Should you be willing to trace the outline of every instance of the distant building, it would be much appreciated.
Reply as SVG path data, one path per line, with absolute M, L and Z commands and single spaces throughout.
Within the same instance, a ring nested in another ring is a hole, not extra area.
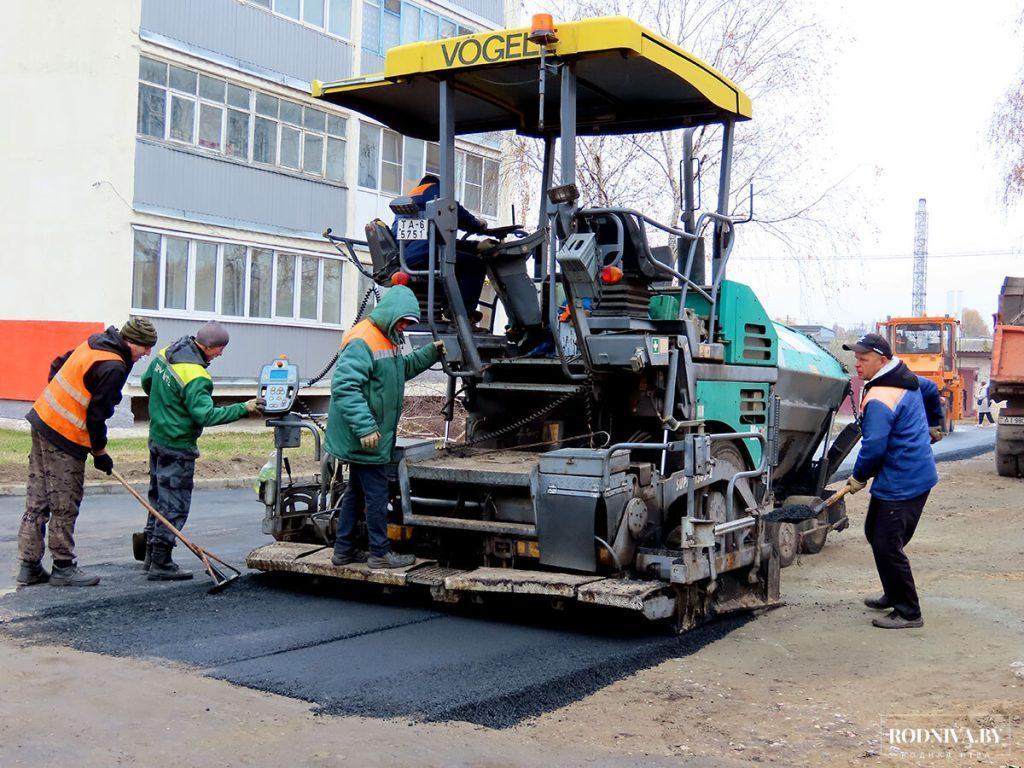
M 992 362 L 992 339 L 987 337 L 960 337 L 958 354 L 961 370 L 974 370 L 973 378 L 974 389 L 979 390 L 982 381 L 987 385 L 990 381 Z M 978 391 L 974 392 L 974 398 L 978 397 Z M 971 393 L 967 393 L 967 397 L 971 398 Z
M 333 80 L 382 70 L 385 51 L 396 45 L 504 27 L 518 7 L 507 0 L 141 0 L 103 5 L 38 0 L 19 4 L 0 34 L 6 146 L 0 229 L 0 341 L 13 363 L 0 379 L 0 409 L 7 415 L 24 413 L 22 401 L 35 399 L 45 382 L 50 360 L 106 325 L 122 323 L 131 312 L 153 318 L 161 347 L 213 317 L 230 327 L 231 348 L 213 367 L 217 396 L 250 397 L 261 362 L 285 352 L 310 376 L 332 357 L 366 287 L 366 280 L 320 236 L 327 227 L 362 240 L 364 223 L 375 217 L 390 218 L 387 203 L 438 166 L 438 145 L 401 136 L 371 120 L 309 97 L 310 80 Z M 496 222 L 504 193 L 499 181 L 499 140 L 493 136 L 477 136 L 458 142 L 456 194 L 467 207 Z M 128 396 L 140 399 L 140 364 L 129 381 Z
M 792 328 L 803 333 L 812 338 L 820 344 L 826 345 L 835 340 L 836 336 L 834 329 L 820 325 L 791 325 Z

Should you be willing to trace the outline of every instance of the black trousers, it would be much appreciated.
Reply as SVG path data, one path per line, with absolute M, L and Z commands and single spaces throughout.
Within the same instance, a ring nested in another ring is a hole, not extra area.
M 872 548 L 877 569 L 886 598 L 896 612 L 907 619 L 918 619 L 921 614 L 918 597 L 909 561 L 903 548 L 912 538 L 930 492 L 926 492 L 920 496 L 907 500 L 889 501 L 872 496 L 865 521 L 865 535 Z

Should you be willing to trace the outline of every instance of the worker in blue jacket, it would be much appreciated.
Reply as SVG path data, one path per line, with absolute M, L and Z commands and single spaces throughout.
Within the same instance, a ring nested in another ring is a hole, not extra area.
M 919 601 L 910 565 L 903 548 L 911 540 L 930 492 L 938 480 L 931 444 L 940 433 L 941 403 L 934 384 L 918 377 L 893 353 L 887 341 L 878 334 L 865 334 L 855 343 L 843 348 L 855 352 L 857 372 L 865 381 L 861 404 L 862 443 L 853 471 L 846 483 L 852 493 L 857 493 L 874 477 L 864 532 L 872 548 L 883 591 L 879 596 L 866 598 L 864 602 L 870 608 L 891 611 L 888 615 L 872 620 L 875 627 L 898 629 L 924 626 Z
M 479 243 L 458 241 L 457 245 L 455 269 L 461 297 L 468 316 L 473 323 L 478 322 L 482 316 L 477 309 L 486 275 L 485 263 L 478 255 Z M 426 174 L 408 194 L 421 212 L 425 211 L 427 203 L 439 197 L 439 178 L 433 174 Z M 406 243 L 404 254 L 406 264 L 413 269 L 428 269 L 429 247 L 427 240 L 411 240 Z M 476 234 L 486 231 L 488 224 L 485 220 L 474 215 L 458 203 L 457 218 L 457 229 Z M 407 217 L 399 213 L 392 225 L 392 232 L 397 238 L 397 220 Z M 488 247 L 494 243 L 487 242 Z

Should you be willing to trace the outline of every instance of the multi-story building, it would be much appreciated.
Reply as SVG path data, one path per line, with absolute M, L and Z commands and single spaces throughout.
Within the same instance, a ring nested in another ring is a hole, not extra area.
M 0 381 L 0 401 L 31 401 L 42 388 L 51 358 L 107 324 L 120 324 L 131 313 L 152 317 L 165 344 L 213 317 L 229 326 L 232 346 L 213 368 L 217 396 L 249 396 L 261 362 L 284 352 L 309 375 L 331 357 L 366 288 L 366 280 L 320 236 L 326 227 L 361 239 L 366 220 L 389 217 L 386 203 L 438 164 L 437 145 L 401 136 L 368 119 L 310 98 L 308 83 L 382 70 L 384 52 L 393 45 L 504 26 L 510 3 L 506 0 L 131 0 L 103 5 L 36 0 L 13 5 L 0 37 L 1 87 L 7 109 L 1 132 L 7 162 L 0 190 L 2 288 L 0 292 L 0 340 L 10 361 Z M 499 212 L 498 145 L 492 136 L 460 144 L 457 191 L 464 204 L 495 221 Z M 138 365 L 127 391 L 139 405 Z M 7 403 L 6 413 L 23 412 L 23 403 Z

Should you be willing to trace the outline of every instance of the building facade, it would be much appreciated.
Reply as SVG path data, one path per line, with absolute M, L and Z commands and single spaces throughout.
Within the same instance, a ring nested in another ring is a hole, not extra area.
M 164 345 L 214 317 L 229 327 L 233 343 L 213 368 L 217 396 L 250 397 L 257 372 L 264 361 L 286 353 L 306 376 L 322 368 L 335 350 L 369 284 L 320 235 L 327 228 L 361 239 L 366 221 L 390 217 L 386 204 L 438 164 L 437 145 L 398 135 L 371 120 L 310 98 L 309 83 L 381 70 L 385 51 L 394 45 L 505 26 L 508 2 L 501 0 L 130 0 L 103 7 L 41 0 L 12 7 L 14 21 L 2 32 L 3 94 L 21 117 L 3 122 L 4 146 L 14 148 L 3 184 L 1 340 L 17 361 L 14 371 L 0 378 L 0 402 L 34 400 L 45 381 L 50 359 L 107 324 L 120 324 L 130 313 L 152 317 Z M 500 219 L 499 144 L 494 136 L 480 136 L 459 145 L 457 190 L 463 204 L 496 222 Z M 140 399 L 140 365 L 129 382 L 128 395 Z

